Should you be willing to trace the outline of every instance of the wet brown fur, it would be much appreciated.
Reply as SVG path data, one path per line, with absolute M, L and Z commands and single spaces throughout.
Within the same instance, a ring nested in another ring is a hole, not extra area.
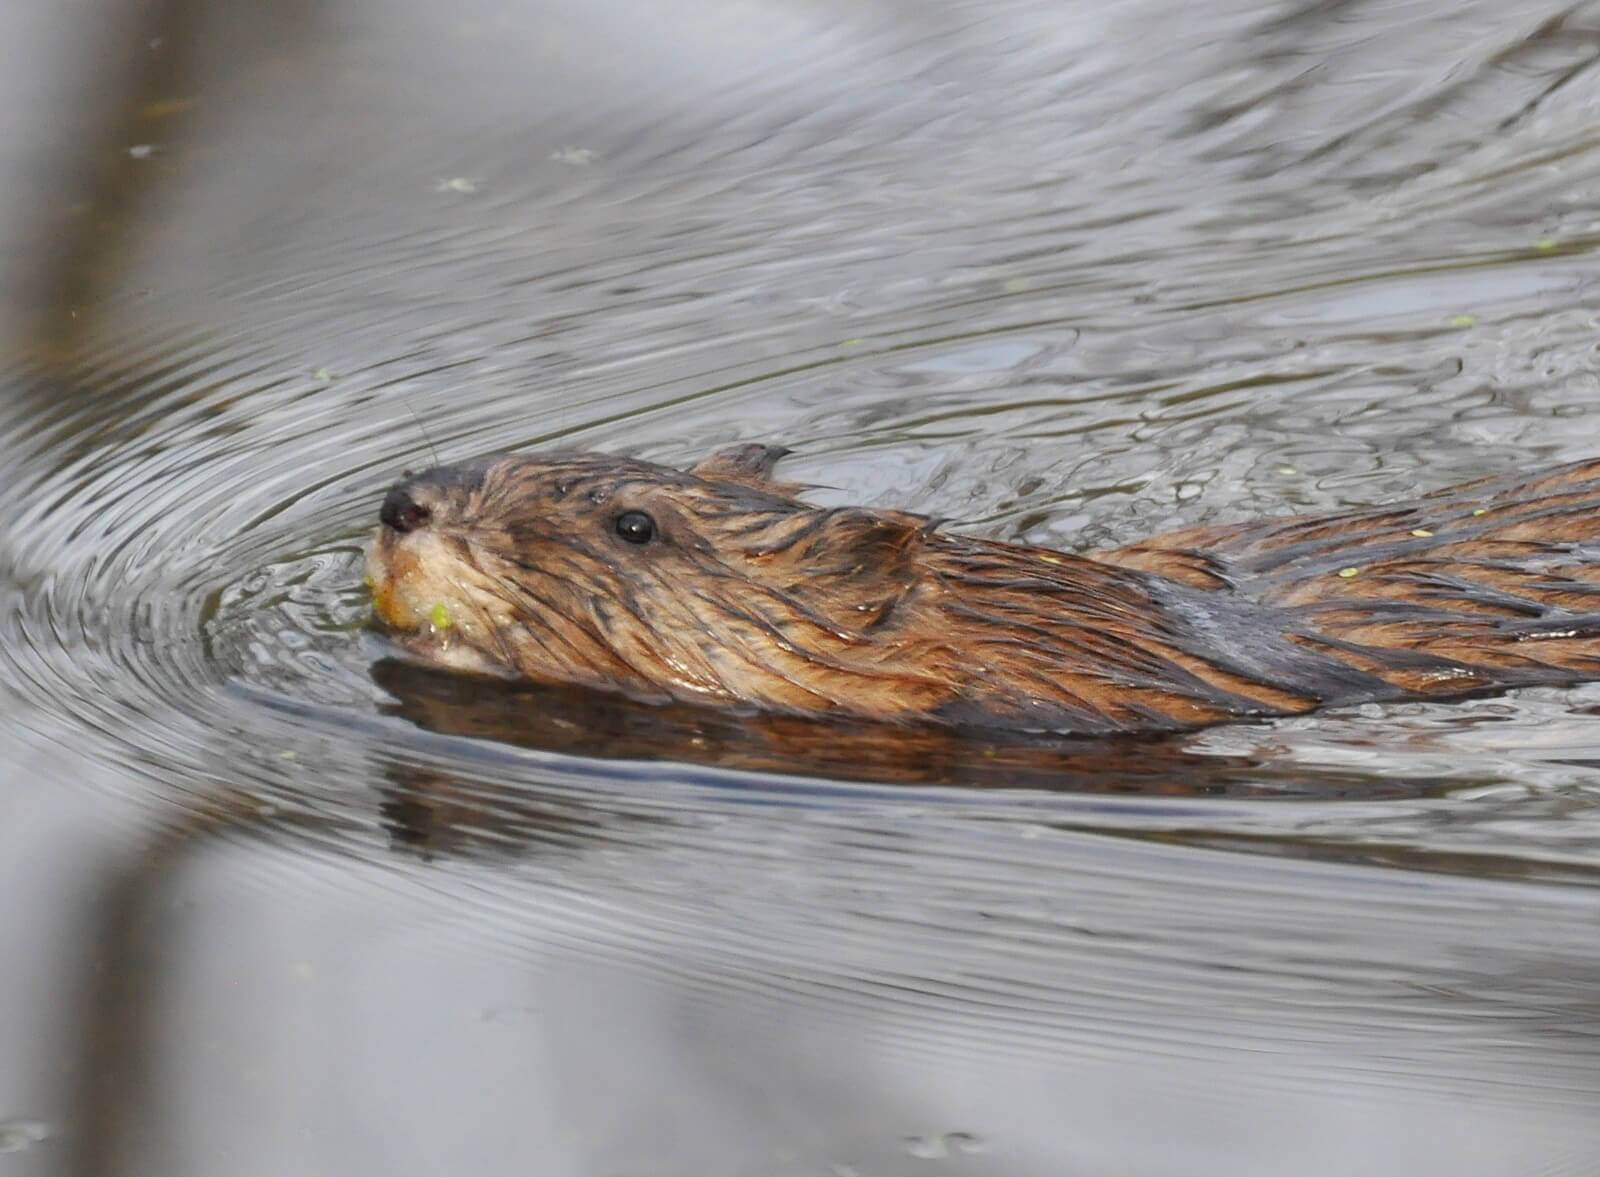
M 447 664 L 619 691 L 637 698 L 749 705 L 782 712 L 975 727 L 1092 734 L 1183 729 L 1241 717 L 1302 713 L 1327 704 L 1406 698 L 1442 698 L 1537 683 L 1571 683 L 1600 675 L 1600 461 L 1461 486 L 1403 505 L 1185 531 L 1086 556 L 945 533 L 927 518 L 902 512 L 809 506 L 770 474 L 782 450 L 750 445 L 716 455 L 686 472 L 600 454 L 499 455 L 411 478 L 390 492 L 427 509 L 427 524 L 409 532 L 382 526 L 371 560 L 378 614 L 405 645 Z M 625 511 L 647 512 L 657 534 L 642 546 L 619 538 L 612 523 Z

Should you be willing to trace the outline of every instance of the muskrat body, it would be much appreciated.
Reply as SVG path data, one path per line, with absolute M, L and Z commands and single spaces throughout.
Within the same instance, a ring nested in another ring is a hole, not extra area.
M 600 454 L 496 455 L 410 477 L 389 491 L 369 563 L 377 617 L 404 647 L 444 666 L 615 691 L 644 701 L 680 700 L 815 716 L 1088 735 L 1173 730 L 1362 701 L 1448 698 L 1524 685 L 1571 683 L 1600 676 L 1600 460 L 1563 466 L 1538 476 L 1481 480 L 1402 505 L 1186 531 L 1083 555 L 946 533 L 930 518 L 896 511 L 813 507 L 771 474 L 782 448 L 749 445 L 717 454 L 686 471 Z

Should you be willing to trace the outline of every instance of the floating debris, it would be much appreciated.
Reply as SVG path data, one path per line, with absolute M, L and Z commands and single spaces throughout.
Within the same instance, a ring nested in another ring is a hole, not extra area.
M 931 1136 L 908 1136 L 903 1139 L 908 1154 L 919 1159 L 944 1159 L 953 1153 L 974 1154 L 984 1151 L 985 1143 L 981 1138 L 971 1133 L 960 1131 L 955 1131 Z
M 140 114 L 143 118 L 152 120 L 170 117 L 186 112 L 192 107 L 191 99 L 175 98 L 155 101 L 147 104 L 141 109 Z
M 14 1120 L 7 1122 L 0 1122 L 0 1154 L 23 1152 L 50 1138 L 52 1131 L 51 1127 L 42 1121 L 22 1120 Z

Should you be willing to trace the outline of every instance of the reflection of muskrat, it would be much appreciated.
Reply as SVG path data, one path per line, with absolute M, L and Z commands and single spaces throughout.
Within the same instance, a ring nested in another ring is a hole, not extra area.
M 387 493 L 370 565 L 377 615 L 404 646 L 443 665 L 609 689 L 643 700 L 680 700 L 902 722 L 1092 734 L 1179 729 L 1243 717 L 1302 713 L 1329 703 L 1456 696 L 1514 686 L 1600 679 L 1600 460 L 1562 467 L 1537 476 L 1479 481 L 1397 506 L 1177 532 L 1118 549 L 1080 555 L 943 533 L 929 518 L 892 511 L 815 508 L 769 476 L 783 449 L 751 445 L 718 453 L 686 472 L 600 454 L 497 455 L 408 478 Z
M 1044 789 L 1058 792 L 1133 795 L 1330 799 L 1356 795 L 1366 800 L 1433 795 L 1443 784 L 1439 776 L 1415 772 L 1378 779 L 1357 769 L 1347 773 L 1323 765 L 1316 773 L 1264 772 L 1256 755 L 1195 746 L 1184 734 L 1097 737 L 997 730 L 973 731 L 929 724 L 899 725 L 886 734 L 884 723 L 834 716 L 828 718 L 677 702 L 640 706 L 617 693 L 572 686 L 462 674 L 411 659 L 385 657 L 371 665 L 372 680 L 389 696 L 379 709 L 427 731 L 613 761 L 671 761 L 733 770 L 896 784 Z M 489 778 L 475 770 L 448 788 L 458 794 L 482 794 Z M 418 782 L 417 766 L 401 760 L 385 768 L 388 775 Z M 511 801 L 496 797 L 487 824 L 498 826 Z

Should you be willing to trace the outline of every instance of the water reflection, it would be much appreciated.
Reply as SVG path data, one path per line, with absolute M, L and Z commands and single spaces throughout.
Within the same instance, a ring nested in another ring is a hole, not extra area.
M 479 814 L 481 839 L 414 855 L 331 853 L 269 821 L 253 837 L 192 835 L 131 893 L 113 970 L 120 1006 L 141 1020 L 93 1060 L 120 1113 L 101 1146 L 139 1172 L 192 1171 L 218 1149 L 247 1146 L 247 1173 L 294 1162 L 363 1165 L 381 1123 L 386 1155 L 507 1170 L 534 1154 L 550 1172 L 917 1173 L 938 1140 L 973 1173 L 1045 1174 L 1124 1163 L 1141 1172 L 1335 1173 L 1447 1162 L 1459 1173 L 1515 1172 L 1530 1155 L 1557 1166 L 1585 1155 L 1596 1089 L 1590 937 L 1594 907 L 1558 891 L 1168 848 L 1017 824 L 939 820 L 888 802 L 841 811 L 777 808 L 685 813 L 681 822 L 626 821 L 547 808 L 518 848 L 493 838 L 499 815 Z M 395 822 L 394 792 L 380 806 Z
M 1082 739 L 958 733 L 938 728 L 850 722 L 823 722 L 799 717 L 714 709 L 683 704 L 637 705 L 604 693 L 452 675 L 389 658 L 374 665 L 374 679 L 395 701 L 382 709 L 432 731 L 593 757 L 681 761 L 737 770 L 883 782 L 1183 796 L 1227 795 L 1376 796 L 1415 795 L 1418 785 L 1379 787 L 1360 775 L 1342 781 L 1333 773 L 1306 781 L 1269 780 L 1249 771 L 1260 766 L 1248 758 L 1196 752 L 1174 739 Z

